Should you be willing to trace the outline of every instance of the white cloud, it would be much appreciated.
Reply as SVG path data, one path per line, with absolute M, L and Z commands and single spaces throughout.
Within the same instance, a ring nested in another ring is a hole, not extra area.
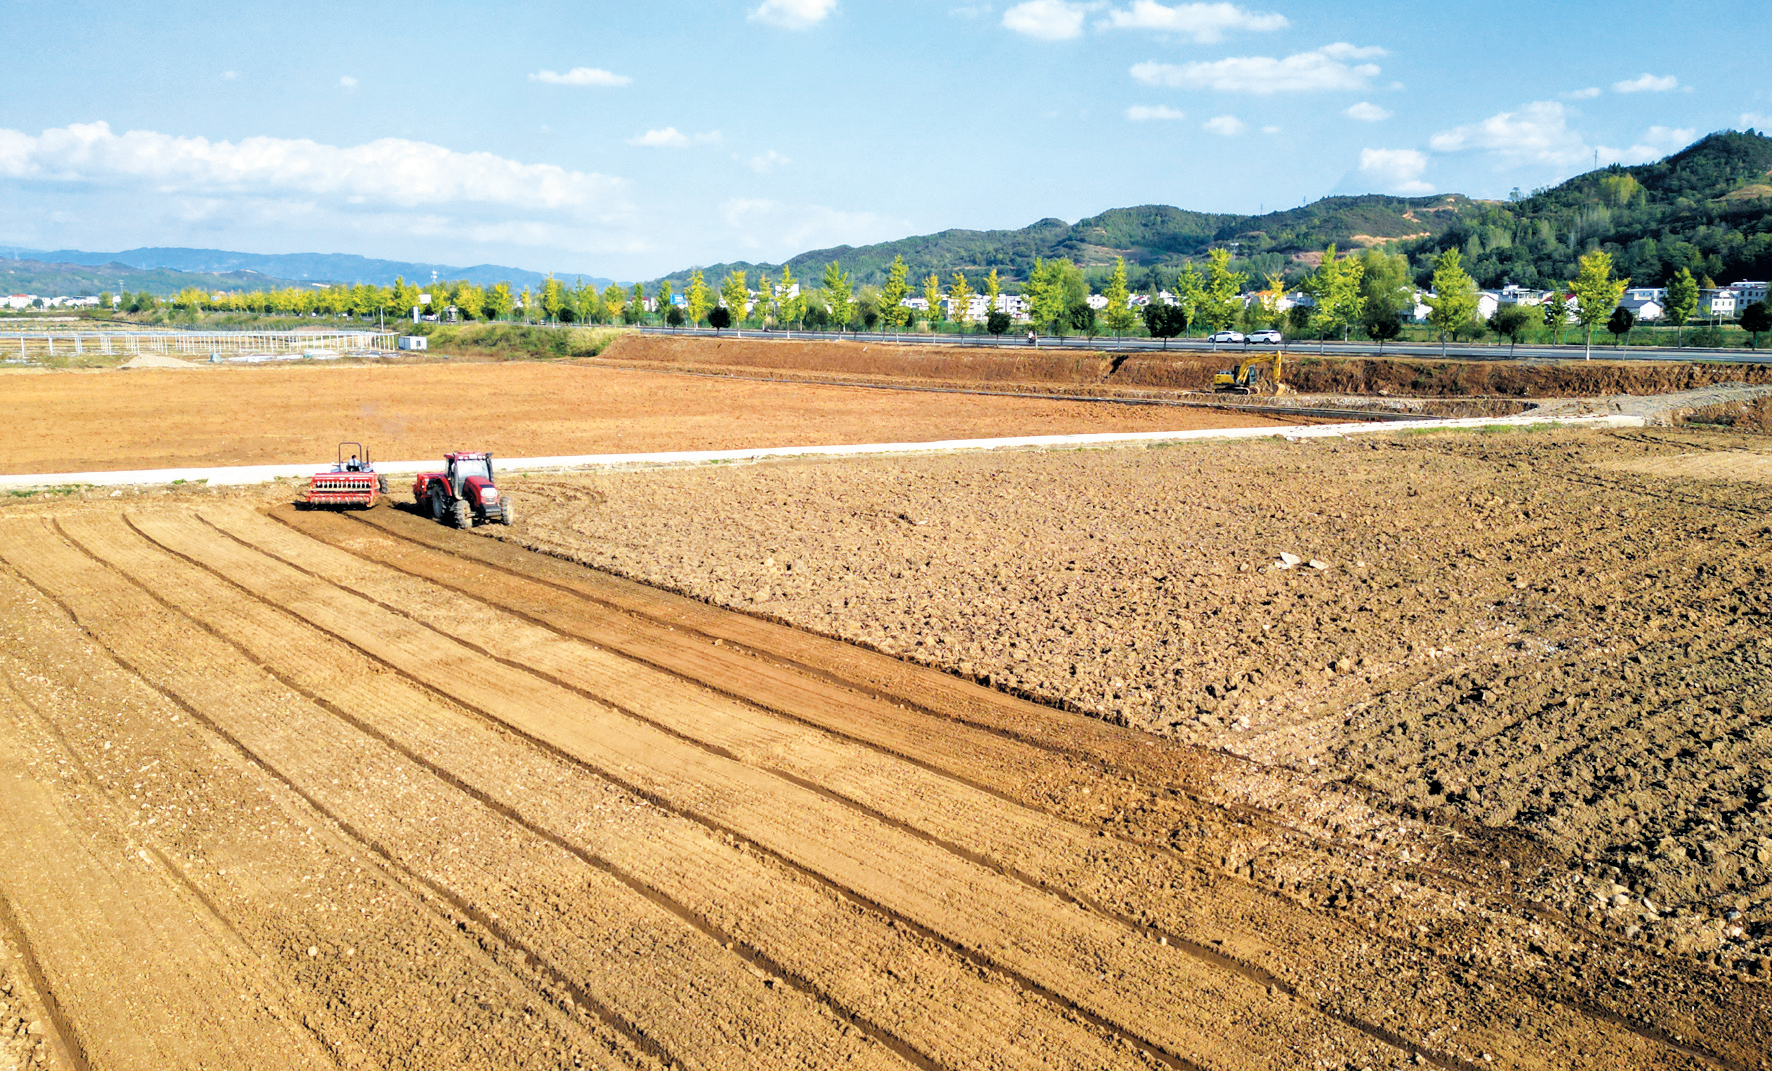
M 1502 112 L 1474 124 L 1454 128 L 1434 135 L 1429 142 L 1430 148 L 1441 153 L 1483 151 L 1495 154 L 1504 166 L 1532 162 L 1561 167 L 1573 166 L 1589 156 L 1592 151 L 1581 136 L 1567 126 L 1567 114 L 1563 104 L 1551 101 L 1528 103 L 1515 111 Z
M 1004 11 L 1002 24 L 1010 30 L 1043 40 L 1054 41 L 1070 39 L 1081 35 L 1086 12 L 1100 5 L 1071 2 L 1067 0 L 1027 0 Z
M 1563 98 L 1569 100 L 1583 100 L 1597 98 L 1603 93 L 1599 87 L 1587 87 L 1581 89 L 1562 94 Z
M 231 70 L 223 72 L 220 77 L 226 81 L 233 81 L 238 79 L 239 75 L 237 71 Z
M 1134 105 L 1127 108 L 1125 115 L 1127 119 L 1137 122 L 1156 120 L 1180 120 L 1186 117 L 1184 112 L 1167 106 Z
M 791 159 L 773 150 L 769 150 L 762 154 L 751 158 L 747 162 L 751 170 L 759 174 L 768 174 L 780 167 L 792 163 Z
M 1431 137 L 1428 145 L 1434 152 L 1449 153 L 1476 151 L 1491 153 L 1500 169 L 1531 163 L 1559 168 L 1612 163 L 1636 164 L 1656 160 L 1688 144 L 1696 134 L 1693 128 L 1650 127 L 1639 142 L 1624 149 L 1589 143 L 1581 134 L 1568 126 L 1568 115 L 1562 103 L 1541 100 L 1524 105 L 1517 110 L 1499 113 L 1481 122 L 1444 131 Z
M 1248 129 L 1247 124 L 1235 116 L 1225 115 L 1207 120 L 1203 125 L 1204 129 L 1212 133 L 1228 137 L 1240 135 Z
M 952 8 L 949 12 L 951 16 L 970 19 L 988 15 L 993 9 L 989 3 L 983 4 L 968 4 Z
M 1250 12 L 1231 3 L 1184 3 L 1169 7 L 1151 0 L 1135 0 L 1130 9 L 1113 9 L 1102 23 L 1106 28 L 1143 29 L 1187 35 L 1197 42 L 1210 43 L 1222 40 L 1227 31 L 1263 32 L 1286 28 L 1291 23 L 1281 14 Z
M 1679 79 L 1673 75 L 1659 76 L 1646 73 L 1637 78 L 1613 83 L 1612 88 L 1614 92 L 1623 94 L 1643 92 L 1664 92 L 1679 88 Z
M 345 75 L 340 78 L 338 85 L 345 90 L 354 90 L 358 87 L 359 83 L 358 79 L 353 76 Z
M 304 139 L 251 137 L 232 142 L 137 131 L 116 135 L 104 121 L 45 130 L 39 137 L 0 128 L 0 179 L 116 187 L 146 187 L 161 195 L 208 198 L 221 205 L 244 194 L 259 198 L 295 198 L 334 206 L 444 209 L 451 204 L 479 204 L 525 211 L 559 211 L 588 218 L 623 209 L 620 179 L 543 164 L 527 164 L 483 152 L 463 153 L 432 144 L 401 139 L 382 139 L 351 147 L 331 146 Z
M 747 18 L 782 28 L 796 30 L 808 28 L 824 20 L 835 9 L 837 0 L 763 0 L 760 6 L 750 12 Z
M 1361 151 L 1360 171 L 1380 183 L 1385 192 L 1414 196 L 1431 193 L 1435 187 L 1420 180 L 1429 163 L 1426 153 L 1412 149 L 1376 149 L 1366 148 Z
M 859 245 L 882 240 L 904 233 L 909 224 L 887 220 L 871 212 L 847 212 L 819 205 L 785 204 L 769 200 L 734 198 L 721 205 L 722 218 L 742 247 L 760 251 L 769 258 L 788 256 L 807 250 L 844 244 Z
M 688 135 L 682 133 L 673 126 L 650 130 L 643 134 L 626 139 L 626 143 L 632 146 L 652 148 L 684 148 L 699 144 L 718 144 L 722 139 L 722 135 L 717 131 Z
M 529 75 L 527 80 L 546 84 L 581 87 L 623 87 L 632 83 L 633 79 L 628 76 L 615 74 L 606 70 L 580 66 L 561 74 L 551 70 L 542 70 Z
M 1627 148 L 1617 149 L 1601 145 L 1595 147 L 1602 163 L 1640 164 L 1658 160 L 1688 145 L 1696 136 L 1696 128 L 1672 128 L 1661 126 L 1652 126 L 1644 133 L 1642 140 Z
M 1262 127 L 1262 133 L 1272 135 L 1281 133 L 1281 127 L 1274 125 L 1269 125 Z
M 1741 114 L 1738 121 L 1740 126 L 1744 129 L 1752 128 L 1764 131 L 1767 128 L 1772 127 L 1772 116 L 1749 112 Z
M 1146 62 L 1131 67 L 1132 78 L 1147 85 L 1181 88 L 1198 88 L 1259 94 L 1365 89 L 1381 68 L 1368 62 L 1354 66 L 1344 61 L 1383 55 L 1385 50 L 1371 47 L 1357 47 L 1343 43 L 1285 57 L 1235 57 L 1212 62 L 1198 62 L 1181 65 Z
M 1344 116 L 1358 120 L 1368 122 L 1377 122 L 1386 120 L 1392 117 L 1394 113 L 1374 104 L 1367 102 L 1361 102 L 1351 106 L 1343 111 Z

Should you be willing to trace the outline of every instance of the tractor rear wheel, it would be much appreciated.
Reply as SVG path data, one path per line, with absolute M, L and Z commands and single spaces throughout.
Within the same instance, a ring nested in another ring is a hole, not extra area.
M 504 497 L 502 502 L 501 515 L 500 519 L 502 524 L 507 526 L 513 524 L 513 510 L 511 501 L 508 497 Z
M 472 528 L 473 522 L 473 513 L 472 508 L 465 498 L 458 498 L 454 505 L 453 519 L 455 527 L 462 530 L 468 530 Z
M 433 487 L 429 494 L 430 511 L 433 521 L 442 522 L 445 516 L 445 502 L 440 489 Z

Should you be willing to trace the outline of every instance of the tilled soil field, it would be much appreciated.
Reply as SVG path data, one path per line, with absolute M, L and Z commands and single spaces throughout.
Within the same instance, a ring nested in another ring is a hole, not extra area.
M 84 1067 L 911 1067 L 915 1068 L 1764 1067 L 1772 1014 L 1763 977 L 1647 947 L 1526 890 L 1482 884 L 1456 827 L 1374 806 L 1363 791 L 1028 702 L 897 658 L 687 599 L 386 508 L 359 515 L 301 514 L 177 496 L 154 506 L 65 505 L 0 518 L 0 876 L 6 937 L 20 957 L 0 978 L 50 1007 L 45 1061 Z M 625 555 L 677 525 L 721 551 L 745 524 L 847 532 L 856 521 L 789 490 L 818 465 L 560 485 L 552 516 L 571 534 L 574 494 Z M 901 496 L 864 520 L 884 544 L 945 531 L 934 505 L 966 471 L 929 459 L 895 464 Z M 1208 489 L 1182 453 L 991 458 L 1000 492 L 975 484 L 979 509 L 1004 508 L 1039 466 L 1122 466 L 1179 465 L 1198 502 Z M 686 514 L 655 530 L 624 514 L 623 497 L 646 483 L 665 510 L 705 494 L 752 511 Z M 869 546 L 817 559 L 780 542 L 773 556 L 808 581 L 871 563 Z M 1230 560 L 1195 574 L 1292 593 L 1348 574 L 1238 572 Z M 1033 525 L 1002 524 L 999 550 L 971 545 L 1002 576 L 1031 561 Z M 1047 527 L 1064 525 L 1102 491 L 1075 480 L 1040 500 Z M 1534 845 L 1499 843 L 1493 853 L 1537 874 L 1555 869 Z M 1428 443 L 1423 463 L 1477 466 L 1473 446 Z M 849 485 L 860 503 L 887 486 L 864 465 Z M 924 559 L 899 566 L 906 596 L 921 599 Z M 1260 722 L 1279 741 L 1290 722 Z
M 446 451 L 473 449 L 518 457 L 908 441 L 1129 430 L 1177 430 L 1285 425 L 1313 421 L 1171 405 L 1116 405 L 798 384 L 753 383 L 580 364 L 529 362 L 388 364 L 371 366 L 215 367 L 73 372 L 0 372 L 0 399 L 9 415 L 8 434 L 0 439 L 0 473 L 45 473 L 332 461 L 340 440 L 362 441 L 381 461 L 438 458 Z
M 1003 454 L 649 473 L 540 482 L 517 537 L 532 546 L 869 647 L 1025 697 L 1348 786 L 1390 815 L 1425 818 L 1460 831 L 1475 881 L 1548 903 L 1593 931 L 1765 979 L 1772 948 L 1772 647 L 1767 631 L 1772 456 L 1760 441 L 1702 433 L 1537 431 L 1179 445 L 1152 449 Z

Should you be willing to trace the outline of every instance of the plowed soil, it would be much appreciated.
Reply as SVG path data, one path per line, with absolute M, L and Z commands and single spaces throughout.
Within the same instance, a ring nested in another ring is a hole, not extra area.
M 1195 407 L 1115 405 L 708 379 L 587 364 L 511 362 L 325 367 L 210 367 L 92 372 L 0 372 L 0 398 L 8 414 L 8 434 L 0 438 L 0 473 L 44 473 L 332 461 L 339 440 L 364 441 L 375 459 L 414 461 L 468 448 L 517 457 L 745 448 L 789 445 L 894 442 L 1128 430 L 1181 430 L 1311 423 L 1309 417 L 1280 419 Z
M 1196 1068 L 1435 1067 L 1762 1067 L 1771 1015 L 1760 980 L 1638 946 L 1523 895 L 1474 882 L 1447 826 L 1394 814 L 1315 778 L 1044 707 L 909 662 L 684 598 L 386 508 L 356 515 L 298 514 L 188 496 L 130 510 L 73 504 L 0 518 L 0 891 L 26 970 L 55 1001 L 50 1032 L 71 1066 Z

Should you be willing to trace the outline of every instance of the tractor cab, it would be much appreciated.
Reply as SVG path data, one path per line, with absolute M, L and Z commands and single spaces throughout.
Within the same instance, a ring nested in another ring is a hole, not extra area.
M 455 497 L 478 497 L 465 495 L 464 488 L 470 486 L 491 486 L 494 481 L 491 454 L 482 452 L 459 452 L 445 455 L 448 479 Z

